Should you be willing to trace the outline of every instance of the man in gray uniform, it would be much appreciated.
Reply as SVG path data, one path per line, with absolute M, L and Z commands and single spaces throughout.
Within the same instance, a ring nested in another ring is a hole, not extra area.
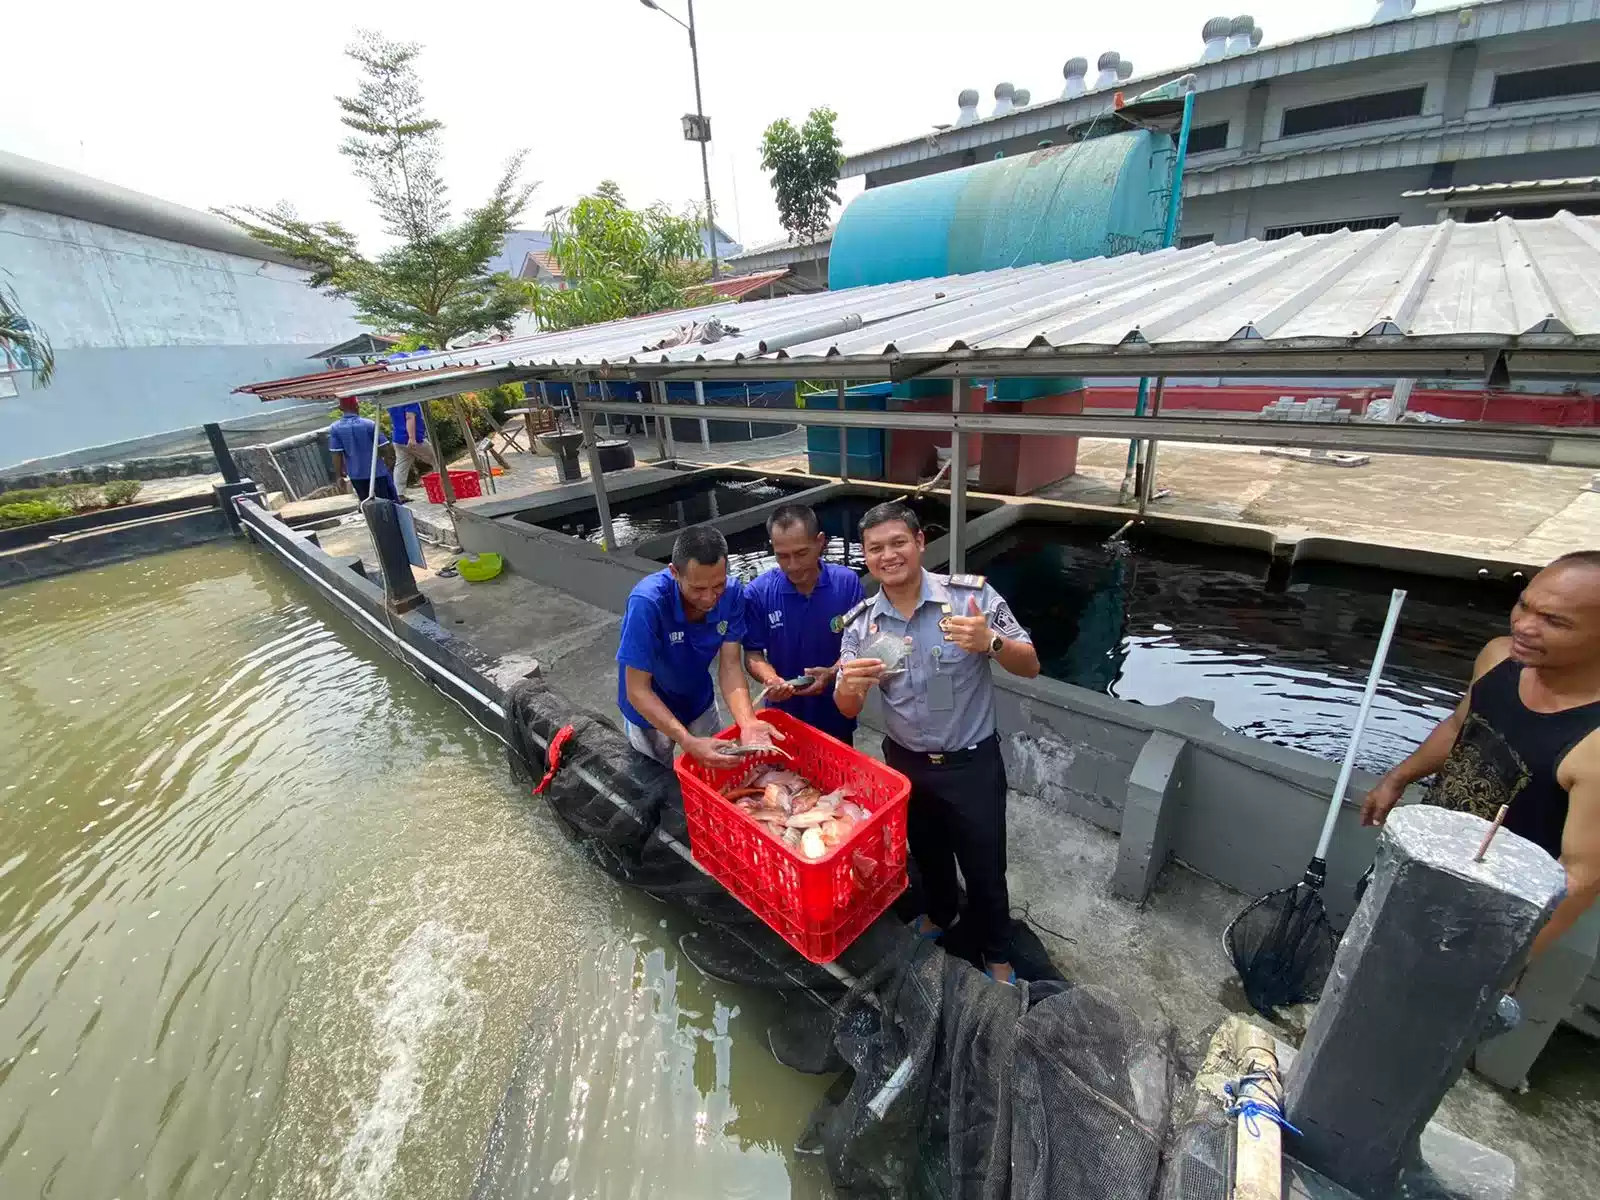
M 988 973 L 1000 982 L 1015 982 L 1009 959 L 1010 904 L 1006 882 L 1005 773 L 996 731 L 991 660 L 1022 678 L 1037 676 L 1041 667 L 1029 634 L 1018 622 L 1004 599 L 980 576 L 932 574 L 921 567 L 925 541 L 917 516 L 904 505 L 894 502 L 874 506 L 862 519 L 861 533 L 867 568 L 882 590 L 845 615 L 835 703 L 845 717 L 857 717 L 872 686 L 882 691 L 888 733 L 884 743 L 884 760 L 912 782 L 907 824 L 910 848 L 922 878 L 928 911 L 914 923 L 923 936 L 937 936 L 956 919 L 959 901 L 956 867 L 958 861 L 970 900 L 965 919 L 974 923 Z M 898 669 L 890 670 L 873 652 L 873 640 L 898 637 L 905 653 Z

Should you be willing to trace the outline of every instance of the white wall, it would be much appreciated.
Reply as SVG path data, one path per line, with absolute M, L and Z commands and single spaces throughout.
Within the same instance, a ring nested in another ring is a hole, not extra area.
M 23 461 L 264 411 L 259 399 L 230 394 L 240 384 L 323 369 L 309 354 L 360 332 L 351 306 L 308 289 L 304 273 L 284 265 L 196 247 L 29 208 L 0 208 L 0 259 L 28 317 L 50 337 L 58 360 L 55 380 L 49 389 L 34 389 L 26 376 L 17 376 L 18 396 L 0 399 L 0 469 Z

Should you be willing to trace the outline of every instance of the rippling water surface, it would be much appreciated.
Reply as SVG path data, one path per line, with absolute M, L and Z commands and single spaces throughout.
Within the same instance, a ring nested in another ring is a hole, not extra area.
M 787 1152 L 819 1094 L 815 1082 L 775 1066 L 762 1043 L 771 998 L 703 980 L 677 953 L 672 913 L 618 888 L 574 855 L 553 822 L 509 784 L 499 743 L 329 614 L 274 562 L 232 545 L 197 549 L 0 592 L 0 1197 L 460 1197 L 469 1194 L 502 1104 L 533 1112 L 538 1135 L 497 1171 L 493 1195 L 563 1196 L 817 1195 L 817 1175 Z
M 1488 640 L 1505 633 L 1515 590 L 1495 582 L 1445 580 L 1343 566 L 1311 565 L 1269 582 L 1267 555 L 1133 533 L 1122 544 L 1109 543 L 1105 533 L 1062 524 L 1025 521 L 971 551 L 969 569 L 987 574 L 1034 636 L 1046 675 L 1133 701 L 1160 705 L 1187 696 L 1212 702 L 1217 720 L 1245 734 L 1336 760 L 1343 757 L 1386 615 L 1391 587 L 1406 588 L 1408 596 L 1357 762 L 1369 770 L 1383 771 L 1407 755 L 1460 700 L 1476 654 Z

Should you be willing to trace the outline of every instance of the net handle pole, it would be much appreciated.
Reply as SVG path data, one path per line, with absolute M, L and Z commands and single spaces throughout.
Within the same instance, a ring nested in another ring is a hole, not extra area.
M 1368 721 L 1376 692 L 1407 593 L 1401 589 L 1393 589 L 1386 620 L 1371 667 L 1350 740 L 1342 763 L 1329 809 L 1325 818 L 1314 856 L 1318 862 L 1325 862 L 1339 813 L 1353 772 L 1357 751 Z

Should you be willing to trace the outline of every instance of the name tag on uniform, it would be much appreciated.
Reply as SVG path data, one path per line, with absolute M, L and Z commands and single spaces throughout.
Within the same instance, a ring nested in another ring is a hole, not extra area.
M 954 709 L 954 681 L 952 675 L 936 669 L 930 676 L 927 687 L 927 698 L 929 710 L 939 712 L 946 712 Z

